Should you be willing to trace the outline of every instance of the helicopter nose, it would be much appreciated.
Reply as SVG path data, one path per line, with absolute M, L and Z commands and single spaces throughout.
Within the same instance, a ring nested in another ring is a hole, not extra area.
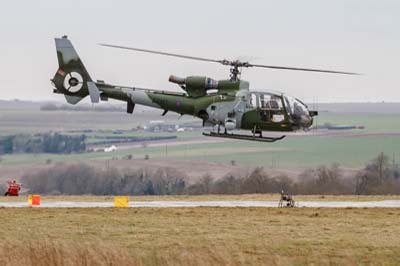
M 307 131 L 311 127 L 313 122 L 313 118 L 311 116 L 307 115 L 302 115 L 293 119 L 293 124 L 295 129 L 298 130 L 303 130 Z
M 306 129 L 310 128 L 312 126 L 313 122 L 313 118 L 309 115 L 302 115 L 299 122 L 301 128 Z

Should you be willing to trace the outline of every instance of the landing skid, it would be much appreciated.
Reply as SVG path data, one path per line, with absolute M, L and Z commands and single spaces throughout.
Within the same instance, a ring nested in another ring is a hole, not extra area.
M 245 140 L 255 141 L 264 142 L 274 142 L 280 140 L 281 140 L 286 137 L 285 135 L 276 138 L 270 137 L 253 136 L 249 135 L 245 135 L 229 133 L 225 133 L 209 132 L 210 133 L 203 132 L 204 137 L 205 136 L 212 137 L 217 137 L 234 139 Z

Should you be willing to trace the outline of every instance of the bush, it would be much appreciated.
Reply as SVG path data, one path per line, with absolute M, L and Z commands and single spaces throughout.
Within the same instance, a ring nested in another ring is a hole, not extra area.
M 87 194 L 100 195 L 115 195 L 119 194 L 130 195 L 159 195 L 180 194 L 184 192 L 185 188 L 185 182 L 183 174 L 168 168 L 163 168 L 154 172 L 144 169 L 136 171 L 129 170 L 121 171 L 114 168 L 109 168 L 105 170 L 94 168 L 86 164 L 72 164 L 68 165 L 59 163 L 52 167 L 34 174 L 29 174 L 22 177 L 22 182 L 29 188 L 32 193 L 47 194 L 56 194 L 79 195 Z

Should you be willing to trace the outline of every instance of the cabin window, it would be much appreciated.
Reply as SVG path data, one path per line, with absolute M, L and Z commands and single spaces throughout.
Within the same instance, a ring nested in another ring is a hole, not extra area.
M 258 98 L 256 94 L 252 93 L 251 96 L 250 101 L 250 105 L 252 108 L 256 108 L 260 105 L 257 103 L 257 98 Z
M 281 100 L 281 97 L 273 95 L 265 94 L 261 94 L 260 97 L 260 106 L 262 109 L 273 110 L 280 110 L 283 108 Z
M 258 105 L 260 108 L 260 117 L 262 121 L 270 123 L 280 123 L 284 121 L 285 120 L 285 116 L 283 112 L 283 108 L 282 97 L 278 95 L 270 93 L 260 93 L 258 97 Z

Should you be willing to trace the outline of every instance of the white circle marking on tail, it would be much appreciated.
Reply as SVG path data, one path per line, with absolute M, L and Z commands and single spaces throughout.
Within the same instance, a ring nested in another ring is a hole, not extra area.
M 77 72 L 69 72 L 65 77 L 64 82 L 63 84 L 65 89 L 72 93 L 76 93 L 77 92 L 82 88 L 83 84 L 83 79 L 81 75 Z

